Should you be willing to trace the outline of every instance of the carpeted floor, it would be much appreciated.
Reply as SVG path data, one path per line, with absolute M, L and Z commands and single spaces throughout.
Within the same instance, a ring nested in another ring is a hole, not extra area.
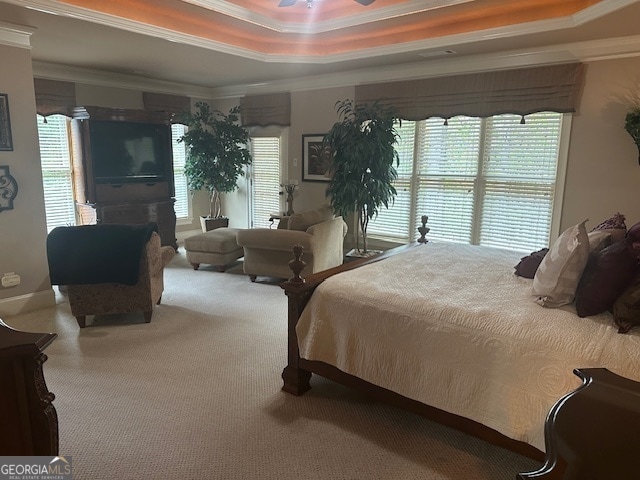
M 183 248 L 165 271 L 165 290 L 161 305 L 156 307 L 151 323 L 145 324 L 140 314 L 87 318 L 88 326 L 81 331 L 61 294 L 56 307 L 4 318 L 11 327 L 29 331 L 56 332 L 59 336 L 47 350 L 48 360 L 43 367 L 49 390 L 55 394 L 60 427 L 60 455 L 72 456 L 74 479 L 181 479 L 427 479 L 512 480 L 518 472 L 537 469 L 538 463 L 400 410 L 375 402 L 364 396 L 314 375 L 311 391 L 299 398 L 282 392 L 280 374 L 286 358 L 286 298 L 274 279 L 250 283 L 239 263 L 224 274 L 206 266 L 194 272 L 186 261 Z

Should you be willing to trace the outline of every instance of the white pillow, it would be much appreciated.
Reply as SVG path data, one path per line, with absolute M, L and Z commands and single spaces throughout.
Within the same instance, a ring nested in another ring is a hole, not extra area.
M 543 259 L 534 277 L 533 286 L 533 293 L 539 297 L 535 301 L 545 307 L 555 308 L 574 302 L 576 290 L 589 256 L 589 239 L 585 226 L 586 221 L 565 230 L 555 242 Z

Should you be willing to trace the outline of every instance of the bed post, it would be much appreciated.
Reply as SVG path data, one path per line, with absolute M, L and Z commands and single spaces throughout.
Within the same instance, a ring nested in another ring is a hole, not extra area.
M 296 325 L 303 310 L 313 291 L 305 287 L 305 279 L 300 275 L 306 264 L 301 258 L 303 247 L 299 243 L 293 247 L 294 259 L 289 262 L 289 266 L 293 273 L 289 280 L 281 284 L 288 298 L 288 347 L 287 364 L 282 373 L 283 385 L 282 390 L 298 396 L 311 389 L 309 381 L 312 373 L 300 367 L 300 360 L 296 330 Z

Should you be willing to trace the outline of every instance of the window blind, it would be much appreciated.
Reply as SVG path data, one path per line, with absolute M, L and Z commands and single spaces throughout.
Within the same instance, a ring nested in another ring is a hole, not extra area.
M 562 115 L 547 112 L 527 116 L 525 125 L 520 123 L 520 117 L 515 115 L 503 115 L 488 119 L 484 145 L 483 174 L 481 180 L 483 213 L 479 219 L 479 238 L 477 243 L 508 248 L 517 248 L 533 251 L 548 246 L 554 195 Z
M 185 175 L 186 145 L 182 142 L 177 141 L 187 132 L 187 126 L 180 124 L 172 124 L 171 127 L 172 138 L 173 168 L 175 196 L 176 201 L 174 207 L 177 218 L 190 218 L 190 212 L 189 191 L 187 184 L 187 179 Z
M 75 83 L 62 81 L 34 78 L 34 85 L 36 104 L 36 110 L 39 115 L 48 116 L 56 114 L 65 115 L 69 117 L 73 116 L 74 110 L 76 103 Z M 42 121 L 46 124 L 46 119 Z
M 369 103 L 377 101 L 395 108 L 401 118 L 409 120 L 421 120 L 431 117 L 450 118 L 461 115 L 477 117 L 487 117 L 508 113 L 522 115 L 528 115 L 535 112 L 548 111 L 563 113 L 577 111 L 587 65 L 580 63 L 561 64 L 492 71 L 374 84 L 359 85 L 355 87 L 355 99 L 357 103 Z
M 442 119 L 432 118 L 417 122 L 403 122 L 401 141 L 397 146 L 401 159 L 397 184 L 398 196 L 394 205 L 369 224 L 369 237 L 406 242 L 415 240 L 421 214 L 429 216 L 429 238 L 530 251 L 548 246 L 555 193 L 557 188 L 556 177 L 563 114 L 543 112 L 527 116 L 523 125 L 519 115 L 500 115 L 485 119 L 460 116 L 449 119 L 446 125 Z
M 46 221 L 48 233 L 57 226 L 67 226 L 76 224 L 69 142 L 68 131 L 68 118 L 62 115 L 55 114 L 48 117 L 46 124 L 43 116 L 37 114 L 37 121 L 43 181 Z
M 241 113 L 241 122 L 244 127 L 257 126 L 265 127 L 273 125 L 286 126 L 290 126 L 291 108 L 291 97 L 289 92 L 281 93 L 257 95 L 248 95 L 240 99 Z
M 272 214 L 281 212 L 280 179 L 280 137 L 251 137 L 251 145 L 252 163 L 250 167 L 251 197 L 250 216 L 252 228 L 270 227 L 269 219 Z
M 378 214 L 369 224 L 367 230 L 367 235 L 384 240 L 395 242 L 405 242 L 410 236 L 412 209 L 412 185 L 414 150 L 414 139 L 417 122 L 405 121 L 395 126 L 399 137 L 396 149 L 399 155 L 399 163 L 396 167 L 397 177 L 393 184 L 396 189 L 397 194 L 390 209 L 380 207 Z

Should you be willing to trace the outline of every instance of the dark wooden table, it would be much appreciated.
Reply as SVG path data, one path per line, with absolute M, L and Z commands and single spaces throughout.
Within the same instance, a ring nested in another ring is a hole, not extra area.
M 58 335 L 51 333 L 34 333 L 18 331 L 10 327 L 0 320 L 0 456 L 20 455 L 58 456 L 58 420 L 56 411 L 52 403 L 55 397 L 47 388 L 41 365 L 48 359 L 43 352 Z

